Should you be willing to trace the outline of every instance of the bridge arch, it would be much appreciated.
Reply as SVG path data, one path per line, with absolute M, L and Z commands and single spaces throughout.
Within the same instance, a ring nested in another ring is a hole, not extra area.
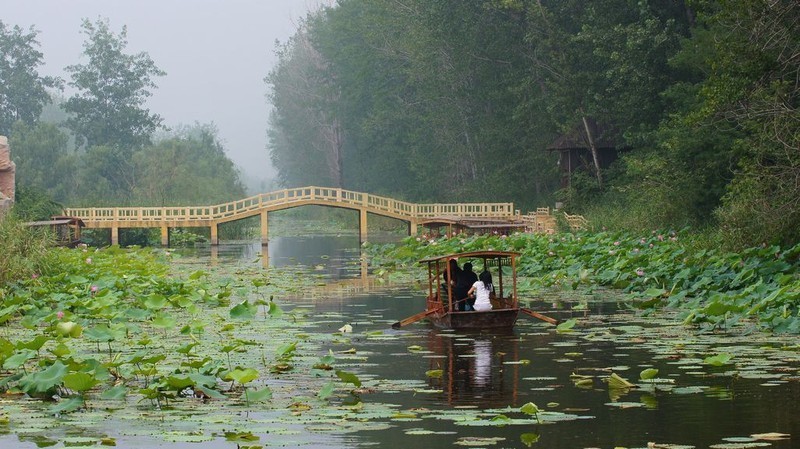
M 209 227 L 211 231 L 211 244 L 219 244 L 217 225 L 259 215 L 261 219 L 261 238 L 263 246 L 268 243 L 268 213 L 308 205 L 317 205 L 356 210 L 360 212 L 359 233 L 361 243 L 368 239 L 367 214 L 371 213 L 401 220 L 408 223 L 409 235 L 416 234 L 417 223 L 422 219 L 444 216 L 486 218 L 512 220 L 519 217 L 519 212 L 514 210 L 513 203 L 443 203 L 417 204 L 366 193 L 334 188 L 310 186 L 264 193 L 228 203 L 206 206 L 144 207 L 94 207 L 65 209 L 65 215 L 81 218 L 88 228 L 111 228 L 112 244 L 119 243 L 118 234 L 120 228 L 161 228 L 162 244 L 167 244 L 169 227 Z

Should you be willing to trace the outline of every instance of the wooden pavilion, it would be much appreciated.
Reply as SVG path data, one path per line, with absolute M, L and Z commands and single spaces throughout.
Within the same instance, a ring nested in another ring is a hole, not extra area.
M 81 237 L 81 229 L 85 226 L 84 223 L 80 218 L 67 216 L 55 216 L 50 220 L 37 221 L 25 223 L 26 226 L 33 227 L 48 227 L 53 234 L 57 245 L 73 247 L 80 243 Z
M 591 149 L 592 141 L 597 149 L 600 169 L 608 168 L 618 157 L 618 153 L 621 149 L 618 140 L 618 133 L 613 127 L 603 124 L 598 124 L 595 120 L 587 118 L 585 122 L 581 122 L 568 132 L 560 136 L 547 147 L 547 151 L 559 151 L 559 157 L 558 163 L 561 173 L 561 188 L 569 187 L 572 173 L 582 169 L 593 171 L 594 164 Z

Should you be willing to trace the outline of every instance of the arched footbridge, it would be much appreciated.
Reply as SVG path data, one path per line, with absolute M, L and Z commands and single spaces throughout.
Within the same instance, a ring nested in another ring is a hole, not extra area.
M 359 232 L 361 242 L 366 241 L 368 233 L 367 224 L 367 214 L 386 216 L 407 222 L 409 235 L 416 235 L 418 223 L 424 220 L 442 216 L 480 218 L 511 221 L 519 219 L 519 211 L 514 210 L 513 203 L 455 203 L 417 204 L 365 193 L 333 188 L 311 186 L 274 191 L 223 204 L 206 206 L 146 207 L 94 207 L 65 209 L 65 215 L 81 218 L 87 228 L 111 228 L 111 244 L 119 244 L 119 228 L 161 228 L 162 245 L 168 245 L 170 228 L 193 227 L 210 227 L 211 245 L 218 245 L 218 225 L 254 216 L 260 216 L 262 245 L 266 245 L 268 241 L 268 216 L 270 212 L 308 205 L 317 205 L 350 209 L 359 212 Z

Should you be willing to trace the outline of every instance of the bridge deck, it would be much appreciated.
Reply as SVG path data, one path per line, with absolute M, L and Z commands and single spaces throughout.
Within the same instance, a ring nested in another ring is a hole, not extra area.
M 216 228 L 219 224 L 258 215 L 262 216 L 262 241 L 266 244 L 267 212 L 308 205 L 319 205 L 357 210 L 361 215 L 360 225 L 362 238 L 366 238 L 366 214 L 370 213 L 403 220 L 409 222 L 409 232 L 415 233 L 417 222 L 422 219 L 444 216 L 504 219 L 518 218 L 519 212 L 514 210 L 513 203 L 451 203 L 417 204 L 365 193 L 333 188 L 309 186 L 299 188 L 285 189 L 253 196 L 244 199 L 216 205 L 202 206 L 130 207 L 90 207 L 65 209 L 65 215 L 80 218 L 88 228 L 112 228 L 112 243 L 119 228 L 162 228 L 162 242 L 170 227 L 210 227 L 212 232 L 212 244 L 216 244 Z

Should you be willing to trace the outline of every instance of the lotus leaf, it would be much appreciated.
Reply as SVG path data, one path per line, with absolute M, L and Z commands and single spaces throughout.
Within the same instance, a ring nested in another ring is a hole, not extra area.
M 56 361 L 51 365 L 43 370 L 27 375 L 20 379 L 19 383 L 22 390 L 31 395 L 38 395 L 46 393 L 61 384 L 69 369 L 60 361 Z
M 252 391 L 248 390 L 245 391 L 247 401 L 260 402 L 267 401 L 272 399 L 272 390 L 268 387 L 264 387 L 263 389 L 257 390 Z
M 81 372 L 74 372 L 68 374 L 63 377 L 63 382 L 66 387 L 79 392 L 84 392 L 89 390 L 99 383 L 99 380 L 89 373 Z
M 230 372 L 225 376 L 227 380 L 232 380 L 242 385 L 246 384 L 258 378 L 259 374 L 258 371 L 252 368 L 248 368 L 244 369 L 236 368 Z

